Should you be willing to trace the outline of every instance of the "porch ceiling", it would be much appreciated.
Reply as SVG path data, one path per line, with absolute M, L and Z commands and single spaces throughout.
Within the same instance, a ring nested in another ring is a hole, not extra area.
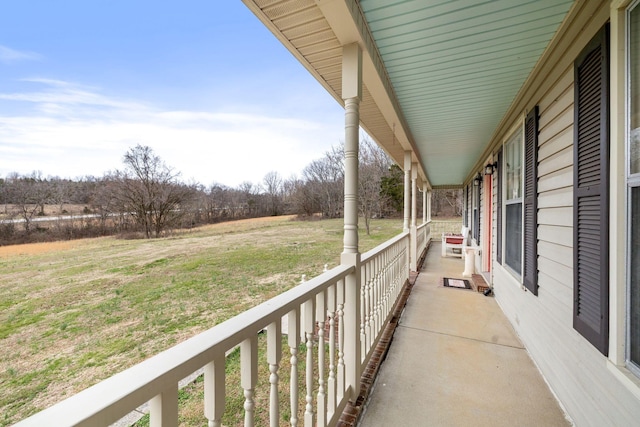
M 412 150 L 421 167 L 421 174 L 433 186 L 456 186 L 464 183 L 520 89 L 571 7 L 573 0 L 427 0 L 243 0 L 341 104 L 341 45 L 359 42 L 364 49 L 364 97 L 361 107 L 361 125 L 402 166 L 403 150 Z

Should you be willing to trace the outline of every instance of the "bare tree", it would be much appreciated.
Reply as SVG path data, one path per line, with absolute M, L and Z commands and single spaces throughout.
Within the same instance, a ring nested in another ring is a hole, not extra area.
M 44 215 L 44 206 L 47 204 L 51 197 L 50 187 L 48 182 L 42 178 L 42 173 L 39 171 L 35 171 L 27 176 L 20 176 L 17 174 L 12 174 L 7 180 L 10 184 L 12 188 L 12 198 L 18 214 L 23 220 L 25 232 L 29 233 L 32 231 L 31 227 L 34 216 L 40 214 Z
M 270 215 L 275 216 L 282 214 L 282 210 L 281 207 L 282 203 L 283 181 L 279 174 L 275 171 L 271 171 L 266 174 L 263 180 L 265 192 L 268 199 L 268 211 Z
M 192 194 L 192 189 L 178 182 L 179 174 L 169 167 L 147 146 L 137 145 L 126 153 L 124 157 L 125 170 L 115 172 L 114 177 L 118 185 L 116 195 L 120 204 L 125 211 L 131 214 L 142 228 L 147 238 L 152 236 L 159 237 L 164 229 L 175 224 L 183 213 L 181 206 Z
M 463 203 L 462 190 L 460 189 L 451 190 L 447 189 L 437 189 L 432 192 L 432 209 L 434 213 L 434 216 L 443 216 L 448 217 L 461 216 L 462 214 Z
M 367 235 L 370 235 L 370 227 L 371 219 L 375 217 L 380 217 L 383 204 L 383 196 L 381 190 L 382 179 L 388 171 L 391 164 L 391 160 L 384 151 L 373 142 L 367 138 L 363 138 L 360 144 L 359 155 L 359 210 L 364 219 Z
M 8 183 L 6 179 L 1 179 L 0 177 L 0 203 L 4 205 L 3 213 L 6 215 L 8 214 L 9 192 L 9 187 Z
M 125 222 L 125 217 L 127 213 L 125 205 L 121 201 L 122 198 L 118 197 L 120 189 L 118 177 L 112 175 L 106 174 L 103 178 L 99 180 L 90 197 L 90 206 L 99 216 L 101 234 L 107 234 L 108 226 L 110 220 L 116 224 L 116 230 L 120 230 Z
M 324 217 L 333 218 L 342 216 L 344 185 L 344 165 L 343 160 L 344 156 L 342 144 L 341 146 L 331 148 L 322 159 L 312 161 L 303 171 L 303 176 L 307 183 L 307 196 L 313 198 L 312 205 L 317 205 Z
M 51 202 L 59 206 L 58 214 L 64 213 L 64 205 L 69 202 L 73 188 L 73 182 L 69 180 L 58 178 L 60 177 L 54 177 L 50 178 Z

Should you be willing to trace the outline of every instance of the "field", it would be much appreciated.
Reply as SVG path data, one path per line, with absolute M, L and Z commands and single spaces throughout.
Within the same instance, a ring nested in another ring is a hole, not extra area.
M 77 204 L 64 204 L 61 211 L 60 205 L 45 204 L 44 211 L 45 216 L 72 215 L 82 215 L 85 211 L 87 205 Z M 6 204 L 2 204 L 0 207 L 0 220 L 15 217 L 19 218 L 20 216 L 16 213 L 20 211 L 19 205 Z
M 296 285 L 304 273 L 310 278 L 322 272 L 324 265 L 337 266 L 342 246 L 342 220 L 295 221 L 288 217 L 277 217 L 218 224 L 179 233 L 169 238 L 148 240 L 120 240 L 110 237 L 51 243 L 0 247 L 0 426 L 9 425 L 239 313 Z M 402 231 L 401 220 L 377 220 L 372 223 L 372 236 L 361 235 L 361 252 L 370 249 Z

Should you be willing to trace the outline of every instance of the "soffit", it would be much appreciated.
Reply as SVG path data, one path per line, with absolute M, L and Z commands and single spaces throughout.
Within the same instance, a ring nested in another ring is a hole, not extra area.
M 314 0 L 243 0 L 247 5 L 259 18 L 329 92 L 340 104 L 344 105 L 341 95 L 342 87 L 342 45 Z M 360 113 L 361 125 L 367 132 L 398 164 L 402 166 L 404 151 L 410 149 L 404 137 L 402 144 L 394 134 L 393 124 L 389 124 L 365 83 L 363 90 L 363 98 L 360 104 Z
M 421 174 L 434 186 L 461 186 L 488 144 L 498 125 L 571 7 L 573 0 L 428 0 L 422 1 L 382 0 L 243 0 L 246 4 L 341 105 L 341 78 L 342 44 L 357 42 L 363 46 L 365 74 L 360 116 L 362 128 L 402 166 L 404 150 L 411 150 L 422 168 Z
M 388 75 L 430 182 L 435 186 L 462 184 L 491 138 L 497 126 L 573 4 L 573 0 L 546 0 L 524 1 L 513 0 L 415 1 L 361 0 L 359 3 Z

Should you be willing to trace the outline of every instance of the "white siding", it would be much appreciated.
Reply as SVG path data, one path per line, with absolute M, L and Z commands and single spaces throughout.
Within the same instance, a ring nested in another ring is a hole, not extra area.
M 540 111 L 538 186 L 538 275 L 539 293 L 538 298 L 525 290 L 515 277 L 496 262 L 494 263 L 493 282 L 497 300 L 518 333 L 548 382 L 577 426 L 623 426 L 640 425 L 640 390 L 630 390 L 612 371 L 609 360 L 573 329 L 573 129 L 574 112 L 573 66 L 565 63 L 561 69 L 548 64 L 549 68 L 544 74 L 545 90 L 530 91 L 531 98 L 524 101 L 528 106 L 539 105 Z M 604 1 L 598 12 L 589 16 L 589 23 L 581 30 L 582 34 L 592 34 L 605 23 L 610 5 Z M 565 53 L 575 57 L 588 41 L 588 37 L 579 37 L 580 42 L 574 41 Z M 510 122 L 507 127 L 516 125 Z

